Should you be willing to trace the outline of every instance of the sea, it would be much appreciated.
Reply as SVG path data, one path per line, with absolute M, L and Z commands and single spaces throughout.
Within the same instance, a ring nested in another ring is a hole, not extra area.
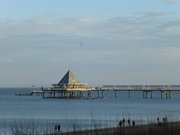
M 35 125 L 40 129 L 47 129 L 52 132 L 55 124 L 60 124 L 62 132 L 80 129 L 112 127 L 116 127 L 121 119 L 125 119 L 126 120 L 130 119 L 131 121 L 135 120 L 136 124 L 146 124 L 156 122 L 157 118 L 161 120 L 165 117 L 167 117 L 168 121 L 180 121 L 180 92 L 171 92 L 171 99 L 161 99 L 160 92 L 154 92 L 152 98 L 143 99 L 142 92 L 131 92 L 131 98 L 128 97 L 128 92 L 117 92 L 117 97 L 115 97 L 113 92 L 104 92 L 104 98 L 98 99 L 44 99 L 40 96 L 16 96 L 15 93 L 24 93 L 28 92 L 32 90 L 32 88 L 0 88 L 0 134 L 5 134 L 7 135 L 12 134 L 14 127 L 12 126 L 25 126 Z

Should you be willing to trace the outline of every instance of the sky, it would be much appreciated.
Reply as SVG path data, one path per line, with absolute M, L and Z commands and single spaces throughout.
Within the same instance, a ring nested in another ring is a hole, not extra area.
M 32 85 L 39 86 L 43 85 L 47 86 L 58 82 L 68 70 L 73 71 L 79 80 L 87 83 L 91 86 L 98 86 L 110 84 L 116 84 L 120 85 L 129 84 L 180 84 L 180 0 L 0 0 L 0 87 L 31 87 Z

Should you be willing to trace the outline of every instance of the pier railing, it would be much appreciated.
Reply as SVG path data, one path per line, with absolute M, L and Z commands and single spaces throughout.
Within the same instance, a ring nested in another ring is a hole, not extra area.
M 120 92 L 125 91 L 123 92 L 128 92 L 128 97 L 130 98 L 132 97 L 132 93 L 136 92 L 140 92 L 142 93 L 142 97 L 146 99 L 147 98 L 153 98 L 153 93 L 156 92 L 160 93 L 160 98 L 170 99 L 171 97 L 171 93 L 174 92 L 180 92 L 180 85 L 104 85 L 101 87 L 90 88 L 84 89 L 59 89 L 47 88 L 49 89 L 39 88 L 33 89 L 33 90 L 27 93 L 23 94 L 17 94 L 15 95 L 24 96 L 22 95 L 27 96 L 38 95 L 43 97 L 41 98 L 72 98 L 79 99 L 84 98 L 89 99 L 100 98 L 104 98 L 105 95 L 104 92 L 109 91 L 113 93 L 115 98 L 119 97 L 117 93 Z
M 100 87 L 101 89 L 108 90 L 140 90 L 138 91 L 145 90 L 149 90 L 156 91 L 165 90 L 180 91 L 180 85 L 102 85 L 104 86 Z

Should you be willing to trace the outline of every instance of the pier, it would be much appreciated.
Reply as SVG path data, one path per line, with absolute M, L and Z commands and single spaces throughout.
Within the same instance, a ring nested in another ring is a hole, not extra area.
M 158 92 L 160 96 L 161 99 L 170 99 L 171 97 L 171 93 L 174 92 L 180 92 L 180 85 L 105 85 L 100 89 L 103 89 L 111 91 L 115 91 L 115 97 L 117 97 L 117 92 L 125 91 L 128 92 L 128 97 L 131 98 L 132 94 L 132 92 L 140 92 L 142 93 L 142 97 L 145 99 L 149 98 L 153 98 L 153 93 Z
M 91 88 L 93 87 L 87 87 L 87 83 L 81 83 L 74 74 L 70 71 L 69 70 L 57 84 L 52 84 L 52 87 L 48 88 L 44 88 L 42 87 L 38 89 L 37 88 L 27 93 L 21 94 L 15 94 L 18 96 L 30 96 L 35 95 L 42 96 L 42 98 L 52 98 L 56 99 L 60 98 L 67 99 L 93 99 L 102 98 L 106 97 L 105 92 L 109 92 L 109 94 L 112 94 L 114 98 L 118 98 L 118 94 L 122 92 L 127 92 L 127 94 L 128 98 L 132 98 L 134 92 L 135 93 L 139 92 L 142 94 L 142 98 L 145 99 L 150 99 L 154 98 L 153 95 L 154 93 L 158 93 L 160 99 L 171 99 L 172 97 L 172 92 L 180 92 L 180 85 L 104 85 L 101 87 L 97 87 Z
M 148 85 L 148 87 L 145 87 L 145 85 L 127 85 L 124 87 L 125 85 L 117 85 L 120 87 L 106 87 L 105 85 L 101 87 L 100 87 L 85 89 L 84 90 L 80 89 L 66 90 L 60 90 L 48 89 L 44 89 L 40 92 L 41 91 L 37 91 L 38 94 L 39 92 L 42 94 L 42 98 L 57 98 L 76 99 L 91 99 L 104 98 L 105 96 L 105 92 L 109 92 L 109 94 L 113 95 L 114 98 L 118 98 L 118 94 L 122 93 L 123 92 L 127 92 L 127 96 L 128 98 L 132 98 L 134 93 L 138 92 L 141 93 L 143 99 L 154 99 L 153 94 L 156 93 L 156 99 L 158 94 L 158 98 L 163 99 L 169 99 L 173 98 L 172 95 L 173 92 L 180 92 L 180 85 L 156 85 L 156 87 L 153 86 L 155 85 Z M 33 92 L 34 94 L 37 92 Z M 138 86 L 138 88 L 136 87 Z

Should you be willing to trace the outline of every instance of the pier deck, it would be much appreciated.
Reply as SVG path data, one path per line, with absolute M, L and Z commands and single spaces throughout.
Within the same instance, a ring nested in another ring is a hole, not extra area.
M 118 93 L 121 92 L 126 92 L 128 93 L 128 97 L 130 98 L 132 97 L 132 93 L 137 92 L 141 92 L 144 99 L 151 98 L 153 98 L 153 93 L 158 92 L 160 96 L 159 96 L 161 99 L 166 98 L 164 99 L 168 99 L 172 98 L 171 92 L 180 92 L 180 85 L 159 85 L 155 87 L 154 85 L 149 85 L 143 86 L 145 85 L 139 86 L 141 85 L 132 85 L 134 86 L 128 85 L 117 85 L 120 87 L 105 87 L 107 86 L 93 88 L 90 90 L 52 90 L 43 90 L 42 95 L 43 98 L 71 98 L 80 99 L 82 98 L 87 99 L 104 98 L 105 94 L 103 93 L 107 91 L 112 92 L 112 93 L 116 99 L 118 96 L 117 92 Z
M 141 85 L 123 85 L 113 86 L 112 84 L 111 88 L 108 84 L 108 87 L 105 85 L 101 87 L 90 88 L 85 90 L 80 89 L 66 90 L 48 89 L 43 89 L 41 88 L 33 90 L 27 93 L 19 94 L 15 94 L 18 96 L 30 96 L 35 95 L 42 96 L 42 98 L 51 98 L 73 99 L 91 99 L 104 98 L 105 96 L 105 94 L 104 93 L 108 91 L 112 93 L 112 95 L 116 98 L 118 98 L 118 93 L 123 92 L 127 92 L 128 99 L 129 98 L 131 98 L 135 92 L 141 92 L 142 94 L 142 98 L 146 99 L 149 98 L 153 98 L 153 93 L 159 93 L 159 98 L 164 99 L 168 99 L 173 98 L 172 95 L 173 92 L 180 92 L 180 85 L 159 85 L 155 87 L 154 85 L 145 85 L 147 86 Z

